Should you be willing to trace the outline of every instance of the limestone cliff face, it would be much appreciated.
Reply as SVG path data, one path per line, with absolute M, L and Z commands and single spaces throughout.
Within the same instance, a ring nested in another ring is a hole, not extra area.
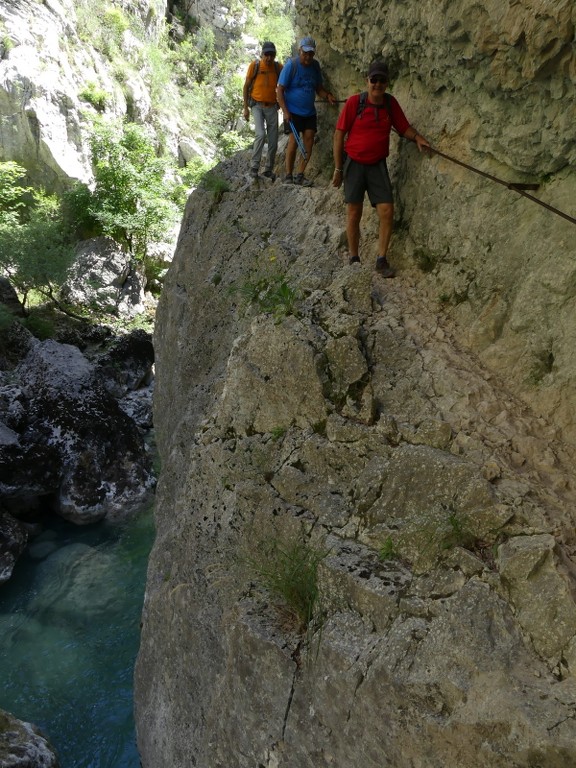
M 158 314 L 156 416 L 162 468 L 157 507 L 157 537 L 150 564 L 136 681 L 137 729 L 143 766 L 273 768 L 351 767 L 498 768 L 571 765 L 575 760 L 576 633 L 572 549 L 574 492 L 569 488 L 575 450 L 555 438 L 555 427 L 523 404 L 502 381 L 456 342 L 457 325 L 426 296 L 419 270 L 405 270 L 394 282 L 372 275 L 373 243 L 360 268 L 346 265 L 341 193 L 321 184 L 311 189 L 245 183 L 246 157 L 239 156 L 220 169 L 231 189 L 220 197 L 199 188 L 190 199 Z M 257 563 L 271 541 L 286 549 L 296 542 L 320 554 L 317 614 L 304 634 L 285 604 L 268 591 Z M 277 276 L 299 293 L 288 315 L 267 313 L 241 299 Z
M 321 133 L 311 169 L 317 184 L 311 190 L 244 183 L 248 160 L 239 156 L 221 169 L 231 188 L 221 196 L 200 188 L 190 199 L 157 318 L 156 424 L 163 465 L 157 504 L 157 540 L 151 557 L 136 680 L 137 735 L 144 767 L 383 768 L 564 768 L 575 763 L 576 613 L 574 582 L 574 364 L 575 225 L 439 157 L 423 158 L 408 143 L 396 143 L 391 160 L 397 194 L 397 226 L 391 256 L 400 276 L 385 283 L 369 269 L 376 255 L 375 222 L 366 210 L 360 268 L 346 265 L 342 194 L 328 187 L 332 112 L 320 106 Z M 361 72 L 376 54 L 388 57 L 396 74 L 393 89 L 413 123 L 441 150 L 508 181 L 538 181 L 540 198 L 574 216 L 575 9 L 572 3 L 374 2 L 299 1 L 300 28 L 317 37 L 322 64 L 339 98 L 363 87 Z M 316 616 L 304 634 L 283 602 L 270 593 L 257 563 L 271 541 L 286 549 L 295 543 L 321 553 Z M 275 316 L 258 306 L 258 292 L 277 275 L 299 292 L 289 314 Z
M 125 71 L 123 88 L 113 75 L 111 64 L 92 44 L 90 22 L 90 5 L 80 0 L 53 0 L 45 3 L 34 0 L 0 0 L 0 161 L 14 160 L 26 168 L 32 183 L 44 186 L 50 190 L 59 190 L 72 179 L 89 180 L 91 173 L 86 142 L 90 116 L 96 114 L 92 105 L 80 95 L 92 86 L 107 95 L 107 108 L 110 115 L 123 116 L 128 112 L 128 100 L 133 114 L 143 121 L 149 116 L 150 97 L 143 78 L 136 72 Z M 165 14 L 166 0 L 125 0 L 120 6 L 141 18 L 141 23 L 151 37 L 157 36 Z M 126 59 L 131 46 L 134 51 L 135 41 L 125 34 Z
M 300 25 L 317 37 L 319 56 L 340 98 L 362 87 L 361 73 L 376 55 L 388 58 L 395 78 L 392 87 L 412 122 L 439 150 L 509 182 L 539 182 L 535 196 L 576 218 L 576 139 L 573 128 L 576 121 L 576 58 L 574 50 L 576 6 L 568 0 L 552 3 L 542 0 L 479 2 L 473 0 L 412 2 L 369 0 L 361 5 L 337 0 L 301 0 L 297 3 Z M 506 371 L 518 393 L 543 415 L 550 416 L 572 443 L 576 440 L 574 367 L 575 263 L 576 226 L 504 188 L 438 157 L 422 163 L 412 147 L 403 142 L 396 157 L 398 233 L 393 246 L 394 263 L 407 268 L 417 264 L 425 270 L 420 288 L 458 321 L 458 338 L 475 350 L 492 369 Z

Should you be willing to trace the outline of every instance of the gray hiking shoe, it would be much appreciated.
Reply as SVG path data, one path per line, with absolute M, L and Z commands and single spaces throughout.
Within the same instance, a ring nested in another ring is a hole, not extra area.
M 257 179 L 259 176 L 258 169 L 256 168 L 251 168 L 249 173 L 250 175 L 253 179 Z
M 294 179 L 292 175 L 293 174 L 286 174 L 283 179 L 283 183 L 288 184 L 292 184 L 294 183 Z
M 381 256 L 376 259 L 376 263 L 375 268 L 380 275 L 385 278 L 391 278 L 395 277 L 395 271 L 389 264 L 385 256 Z
M 313 182 L 305 177 L 303 173 L 298 173 L 294 178 L 294 184 L 296 184 L 305 187 L 309 187 L 313 186 Z
M 274 172 L 270 170 L 265 170 L 262 175 L 265 178 L 273 182 L 276 180 L 276 176 Z
M 349 263 L 350 265 L 355 264 L 360 264 L 361 262 L 360 257 L 356 255 L 354 256 L 350 256 L 349 259 Z

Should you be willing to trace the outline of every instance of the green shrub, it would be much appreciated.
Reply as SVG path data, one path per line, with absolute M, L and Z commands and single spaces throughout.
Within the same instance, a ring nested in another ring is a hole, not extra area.
M 121 40 L 122 36 L 130 27 L 130 23 L 121 8 L 114 6 L 109 6 L 104 9 L 103 16 L 103 23 L 106 29 L 110 31 L 119 42 Z
M 393 540 L 389 535 L 380 548 L 378 553 L 380 560 L 384 561 L 398 559 L 399 555 Z
M 55 325 L 53 321 L 45 317 L 38 314 L 31 313 L 25 320 L 23 323 L 28 330 L 39 340 L 44 340 L 55 337 Z
M 213 170 L 211 170 L 204 174 L 202 181 L 202 186 L 213 193 L 216 200 L 218 203 L 222 198 L 223 194 L 231 189 L 226 179 Z
M 474 549 L 478 539 L 472 531 L 467 517 L 452 510 L 447 516 L 446 521 L 446 525 L 439 532 L 441 548 L 446 549 L 450 549 L 457 546 L 466 549 Z
M 29 192 L 29 188 L 23 186 L 22 183 L 25 177 L 26 171 L 23 167 L 12 161 L 0 162 L 0 221 L 6 222 L 9 218 L 13 221 L 18 219 L 17 213 L 25 206 L 24 196 Z
M 88 185 L 77 181 L 70 189 L 64 192 L 62 199 L 62 213 L 65 227 L 73 240 L 82 240 L 91 238 L 102 234 L 102 227 L 91 212 L 92 193 Z
M 203 180 L 206 175 L 214 165 L 198 157 L 193 157 L 189 162 L 188 160 L 186 167 L 179 169 L 179 174 L 186 189 L 198 186 Z
M 14 46 L 14 41 L 7 35 L 3 35 L 0 41 L 0 60 L 6 57 L 6 56 Z
M 80 99 L 89 103 L 98 111 L 102 112 L 105 110 L 109 100 L 109 94 L 105 91 L 97 86 L 94 82 L 88 82 L 79 94 Z
M 143 62 L 146 78 L 149 84 L 151 99 L 156 111 L 178 112 L 178 106 L 174 101 L 172 84 L 174 80 L 173 71 L 170 61 L 168 48 L 156 43 L 146 43 Z
M 253 137 L 246 137 L 236 131 L 229 131 L 221 135 L 218 142 L 218 147 L 221 154 L 225 157 L 229 157 L 236 153 L 236 152 L 244 149 L 251 145 L 253 141 Z

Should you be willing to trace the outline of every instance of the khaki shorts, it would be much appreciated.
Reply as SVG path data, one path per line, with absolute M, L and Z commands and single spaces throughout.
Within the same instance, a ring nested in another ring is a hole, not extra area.
M 357 162 L 348 157 L 345 162 L 343 172 L 345 202 L 355 204 L 363 202 L 366 191 L 371 204 L 375 206 L 381 203 L 393 203 L 393 193 L 385 159 L 373 165 L 366 165 Z

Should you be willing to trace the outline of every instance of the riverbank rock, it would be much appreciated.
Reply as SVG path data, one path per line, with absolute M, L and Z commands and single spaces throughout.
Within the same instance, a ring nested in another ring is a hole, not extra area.
M 101 313 L 115 315 L 131 319 L 145 311 L 145 301 L 144 290 L 146 281 L 143 269 L 138 270 L 132 257 L 116 241 L 108 237 L 100 237 L 81 242 L 77 245 L 73 264 L 69 270 L 66 281 L 61 289 L 60 294 L 63 301 L 74 306 L 79 306 Z
M 20 721 L 4 711 L 0 710 L 0 768 L 59 768 L 59 761 L 49 742 L 36 727 L 28 723 Z
M 1 419 L 12 438 L 0 445 L 0 496 L 2 503 L 17 514 L 22 499 L 36 499 L 37 504 L 46 503 L 65 519 L 81 524 L 93 522 L 143 502 L 151 495 L 154 484 L 149 457 L 137 426 L 120 407 L 117 401 L 106 389 L 89 360 L 75 347 L 50 340 L 36 343 L 25 358 L 3 383 Z
M 8 580 L 12 574 L 13 568 L 17 560 L 25 549 L 28 541 L 28 533 L 25 527 L 9 514 L 0 512 L 0 584 Z

